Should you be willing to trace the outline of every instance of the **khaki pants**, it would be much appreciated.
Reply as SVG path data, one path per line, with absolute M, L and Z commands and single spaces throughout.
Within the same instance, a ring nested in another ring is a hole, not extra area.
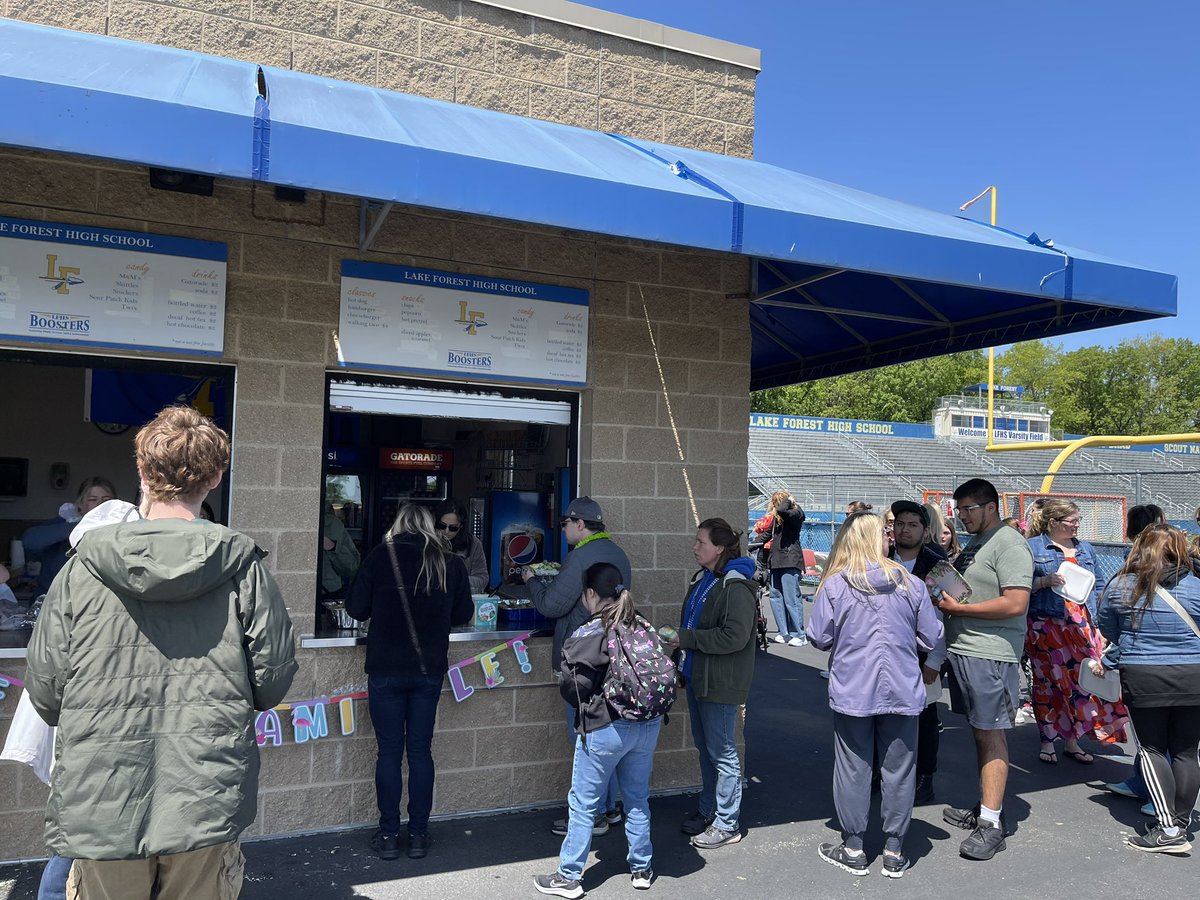
M 240 893 L 243 880 L 244 860 L 237 840 L 188 852 L 131 860 L 75 860 L 68 879 L 66 897 L 70 900 L 148 900 L 153 896 L 159 900 L 236 900 Z

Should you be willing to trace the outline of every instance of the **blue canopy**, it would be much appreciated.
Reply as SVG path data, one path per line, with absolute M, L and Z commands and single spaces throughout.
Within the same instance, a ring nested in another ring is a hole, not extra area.
M 0 142 L 326 191 L 386 203 L 397 203 L 751 256 L 755 283 L 750 297 L 730 298 L 736 309 L 748 299 L 752 329 L 752 388 L 762 388 L 945 353 L 1175 314 L 1176 277 L 832 184 L 764 163 L 649 142 L 184 51 L 6 21 L 0 21 L 0 87 L 8 101 Z

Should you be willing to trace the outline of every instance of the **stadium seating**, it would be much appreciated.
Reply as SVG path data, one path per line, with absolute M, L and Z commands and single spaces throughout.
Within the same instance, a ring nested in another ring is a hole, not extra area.
M 925 491 L 950 491 L 968 477 L 980 476 L 992 481 L 1000 492 L 1038 492 L 1045 472 L 1058 454 L 1058 450 L 1030 450 L 985 454 L 982 444 L 951 440 L 788 431 L 751 427 L 749 447 L 752 509 L 765 507 L 765 495 L 778 488 L 788 488 L 811 515 L 826 519 L 830 510 L 837 516 L 851 500 L 864 500 L 879 508 L 900 497 L 919 499 Z M 1071 457 L 1055 480 L 1054 491 L 1068 494 L 1121 496 L 1127 504 L 1155 502 L 1162 506 L 1170 519 L 1189 525 L 1200 498 L 1200 476 L 1187 471 L 1198 466 L 1188 457 L 1173 457 L 1162 453 L 1089 447 Z

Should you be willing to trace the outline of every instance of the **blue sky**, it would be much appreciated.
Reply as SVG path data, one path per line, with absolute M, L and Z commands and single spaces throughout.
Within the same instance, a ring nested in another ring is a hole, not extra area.
M 1179 318 L 1088 332 L 1062 340 L 1067 347 L 1114 343 L 1138 334 L 1157 333 L 1200 341 L 1200 70 L 1193 42 L 1200 29 L 1200 4 L 1178 0 L 1162 2 L 984 3 L 907 0 L 840 0 L 822 3 L 788 0 L 634 2 L 630 0 L 584 0 L 589 5 L 756 47 L 762 51 L 762 71 L 757 84 L 756 158 L 829 180 L 950 214 L 989 184 L 999 185 L 999 225 L 1179 276 Z M 986 199 L 969 211 L 986 221 Z

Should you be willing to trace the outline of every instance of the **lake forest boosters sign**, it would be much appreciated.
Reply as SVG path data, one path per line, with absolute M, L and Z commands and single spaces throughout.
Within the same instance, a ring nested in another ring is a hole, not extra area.
M 342 262 L 339 344 L 341 364 L 481 379 L 576 385 L 586 384 L 588 309 L 588 292 L 582 289 L 348 260 Z

